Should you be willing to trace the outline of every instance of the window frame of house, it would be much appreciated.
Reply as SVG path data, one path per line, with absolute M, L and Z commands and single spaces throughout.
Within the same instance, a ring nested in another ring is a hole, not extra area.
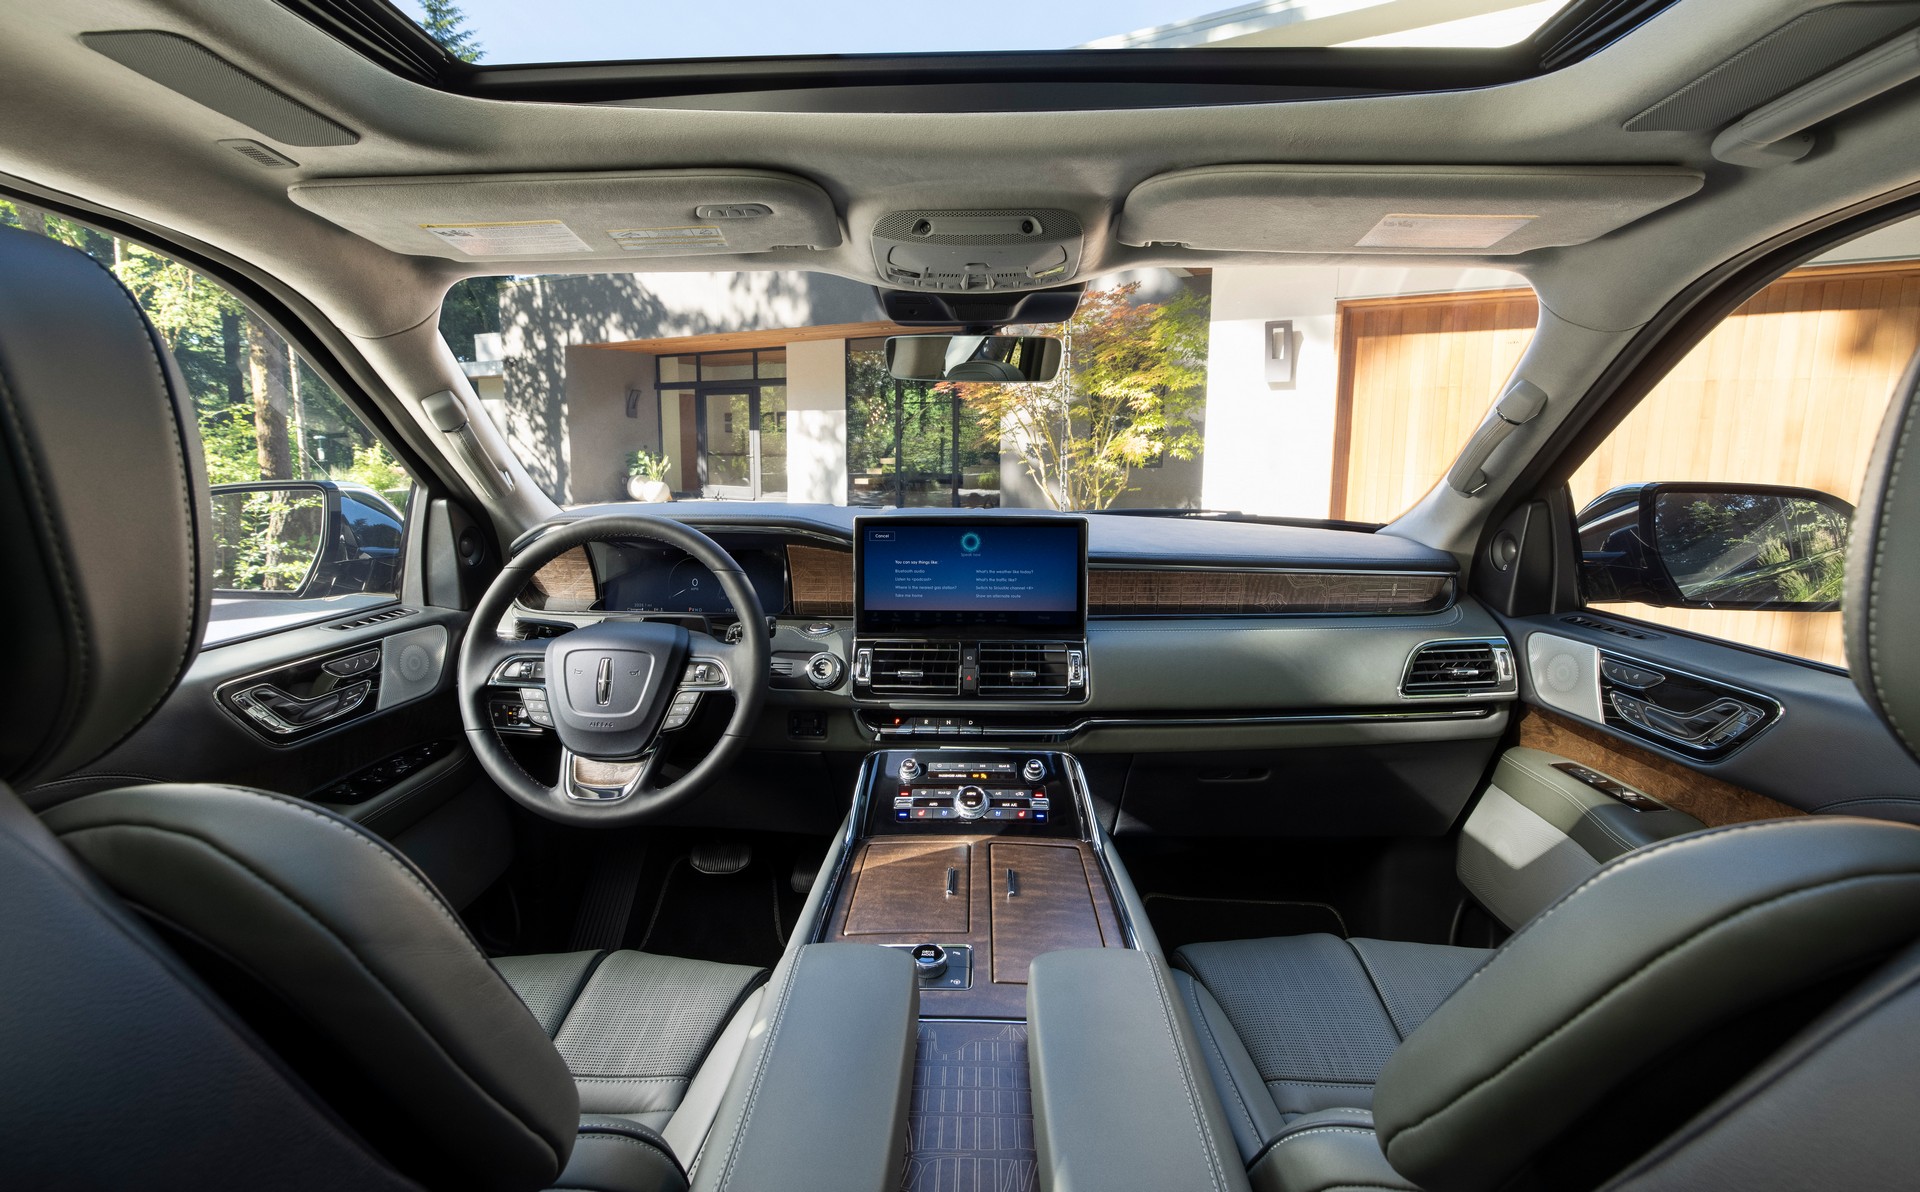
M 784 346 L 661 353 L 653 357 L 656 404 L 656 435 L 663 453 L 672 453 L 665 440 L 665 402 L 691 395 L 695 450 L 689 468 L 681 472 L 683 487 L 674 494 L 681 497 L 744 500 L 782 500 L 791 489 L 764 490 L 765 466 L 762 445 L 765 420 L 771 415 L 779 419 L 783 444 L 787 423 L 788 347 Z M 706 402 L 710 396 L 746 393 L 749 398 L 749 483 L 723 486 L 729 489 L 745 488 L 743 494 L 710 492 L 709 469 L 709 445 Z M 751 376 L 746 378 L 707 378 L 709 357 L 749 355 Z M 693 361 L 694 380 L 662 380 L 664 361 Z M 770 412 L 763 407 L 762 392 L 768 386 L 782 390 L 781 409 Z M 778 356 L 763 363 L 780 365 L 776 375 L 763 366 L 762 356 Z M 686 412 L 681 414 L 684 442 Z M 785 476 L 785 459 L 781 460 L 780 474 Z M 690 472 L 694 484 L 684 487 Z

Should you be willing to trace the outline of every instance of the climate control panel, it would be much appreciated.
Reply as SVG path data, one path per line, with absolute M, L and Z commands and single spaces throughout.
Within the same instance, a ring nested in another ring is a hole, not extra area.
M 1061 754 L 937 749 L 922 751 L 886 751 L 876 756 L 879 763 L 869 795 L 871 827 L 876 830 L 910 831 L 1037 830 L 1051 835 L 1055 825 L 1064 825 L 1067 835 L 1078 831 L 1078 821 Z

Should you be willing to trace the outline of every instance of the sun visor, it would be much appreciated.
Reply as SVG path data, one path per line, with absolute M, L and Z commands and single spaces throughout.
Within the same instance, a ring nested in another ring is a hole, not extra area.
M 1140 184 L 1127 196 L 1118 239 L 1131 246 L 1166 244 L 1206 250 L 1288 252 L 1320 254 L 1509 255 L 1590 241 L 1696 192 L 1704 175 L 1689 169 L 1654 166 L 1485 167 L 1442 166 L 1333 166 L 1248 164 L 1196 168 L 1159 175 Z
M 696 170 L 550 174 L 520 174 L 329 179 L 293 185 L 288 193 L 296 203 L 366 239 L 398 253 L 473 262 L 580 260 L 605 261 L 765 252 L 790 247 L 828 248 L 841 244 L 840 224 L 830 197 L 812 182 L 791 175 L 753 170 Z

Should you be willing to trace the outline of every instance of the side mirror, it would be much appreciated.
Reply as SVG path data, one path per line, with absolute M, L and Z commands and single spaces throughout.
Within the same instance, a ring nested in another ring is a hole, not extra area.
M 1059 370 L 1063 356 L 1062 341 L 1055 337 L 976 335 L 917 335 L 889 337 L 885 351 L 890 374 L 898 380 L 962 383 L 1035 384 L 1053 381 Z
M 210 516 L 212 535 L 212 582 L 214 591 L 296 599 L 308 594 L 333 529 L 328 489 L 318 484 L 295 482 L 263 482 L 213 486 Z
M 1847 546 L 1854 512 L 1850 503 L 1817 490 L 1763 485 L 1662 483 L 1613 489 L 1590 504 L 1578 517 L 1583 593 L 1592 602 L 1636 602 L 1659 607 L 1833 611 L 1840 607 Z

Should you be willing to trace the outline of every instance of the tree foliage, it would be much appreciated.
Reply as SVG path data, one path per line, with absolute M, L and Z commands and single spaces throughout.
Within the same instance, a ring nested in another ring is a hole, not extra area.
M 267 479 L 344 478 L 349 475 L 383 491 L 408 487 L 412 483 L 339 396 L 275 331 L 227 290 L 171 258 L 30 205 L 0 200 L 0 223 L 52 238 L 85 252 L 111 270 L 142 307 L 181 370 L 201 428 L 203 451 L 211 483 L 233 483 Z M 343 450 L 321 453 L 314 445 L 322 440 L 341 443 Z
M 1191 460 L 1201 451 L 1202 437 L 1194 422 L 1203 402 L 1209 314 L 1207 299 L 1189 290 L 1164 303 L 1134 302 L 1139 282 L 1087 293 L 1073 318 L 1063 327 L 1063 362 L 1054 382 L 1042 385 L 969 385 L 956 387 L 995 435 L 1006 433 L 1029 474 L 1056 509 L 1103 510 L 1132 488 L 1133 471 L 1167 458 Z
M 421 17 L 419 23 L 426 33 L 453 57 L 466 63 L 476 63 L 483 57 L 484 51 L 474 32 L 466 27 L 467 18 L 459 6 L 449 0 L 420 0 Z

